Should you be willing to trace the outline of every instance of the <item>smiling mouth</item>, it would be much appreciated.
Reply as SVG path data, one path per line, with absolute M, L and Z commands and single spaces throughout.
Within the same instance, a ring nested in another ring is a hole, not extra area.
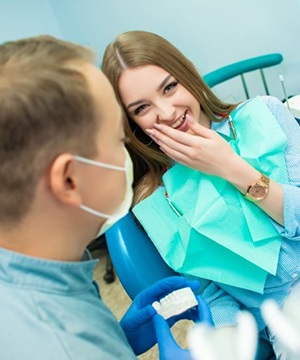
M 187 109 L 182 116 L 181 118 L 180 118 L 170 126 L 175 129 L 176 129 L 180 127 L 185 121 L 186 119 Z

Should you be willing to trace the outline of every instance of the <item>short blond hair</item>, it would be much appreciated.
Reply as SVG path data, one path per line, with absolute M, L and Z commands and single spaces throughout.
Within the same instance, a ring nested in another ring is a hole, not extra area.
M 97 127 L 95 119 L 93 100 L 85 77 L 73 64 L 94 62 L 94 54 L 91 50 L 48 36 L 39 36 L 6 43 L 0 46 L 0 219 L 0 223 L 6 223 L 20 220 L 30 207 L 38 180 L 56 156 L 63 152 L 69 152 L 87 156 L 93 155 L 96 151 L 94 136 Z

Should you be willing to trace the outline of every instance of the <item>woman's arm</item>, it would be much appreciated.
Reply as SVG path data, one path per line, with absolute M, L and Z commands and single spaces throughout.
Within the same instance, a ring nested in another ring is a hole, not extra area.
M 228 164 L 227 173 L 225 169 L 225 173 L 222 177 L 233 185 L 244 195 L 245 195 L 249 186 L 261 178 L 261 173 L 253 167 L 243 159 L 236 154 L 236 156 L 229 157 L 232 164 Z M 284 215 L 283 208 L 284 198 L 283 194 L 284 194 L 282 185 L 270 180 L 268 193 L 266 197 L 262 200 L 255 202 L 255 204 L 259 207 L 278 223 L 282 225 L 284 224 Z
M 275 223 L 274 224 L 282 237 L 283 236 L 289 239 L 300 240 L 300 127 L 293 116 L 279 100 L 273 97 L 263 97 L 267 105 L 280 125 L 288 140 L 287 146 L 284 153 L 288 176 L 289 184 L 282 185 L 284 196 L 283 210 L 284 216 L 284 228 Z

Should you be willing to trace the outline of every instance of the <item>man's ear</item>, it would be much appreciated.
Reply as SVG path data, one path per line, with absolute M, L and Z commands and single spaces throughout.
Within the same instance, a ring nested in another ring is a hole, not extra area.
M 77 207 L 81 204 L 82 200 L 80 195 L 79 186 L 79 179 L 74 160 L 72 155 L 66 153 L 58 156 L 51 165 L 49 177 L 50 187 L 54 195 L 60 201 L 66 204 Z

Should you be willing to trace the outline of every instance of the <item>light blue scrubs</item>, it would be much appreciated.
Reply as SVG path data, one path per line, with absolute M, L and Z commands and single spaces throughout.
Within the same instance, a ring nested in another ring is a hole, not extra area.
M 90 260 L 79 262 L 70 262 L 50 261 L 26 256 L 6 250 L 0 248 L 0 360 L 59 360 L 72 359 L 83 360 L 136 359 L 117 320 L 111 312 L 103 303 L 100 297 L 97 286 L 93 281 L 93 273 L 97 260 Z

